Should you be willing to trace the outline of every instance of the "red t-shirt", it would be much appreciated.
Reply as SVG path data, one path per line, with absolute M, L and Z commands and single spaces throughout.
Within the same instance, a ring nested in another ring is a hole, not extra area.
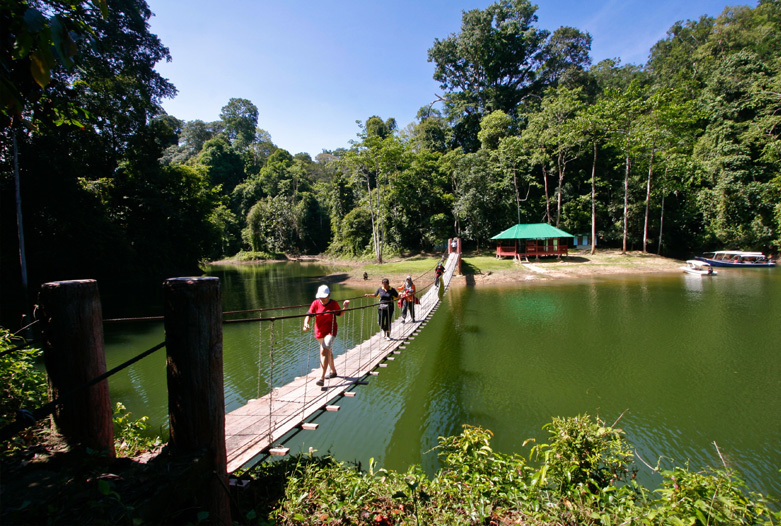
M 338 328 L 336 318 L 337 315 L 341 315 L 341 307 L 335 300 L 330 299 L 324 306 L 318 298 L 311 305 L 309 309 L 308 314 L 312 315 L 331 311 L 331 313 L 321 314 L 314 316 L 315 320 L 314 334 L 316 338 L 322 338 L 329 334 L 336 337 Z

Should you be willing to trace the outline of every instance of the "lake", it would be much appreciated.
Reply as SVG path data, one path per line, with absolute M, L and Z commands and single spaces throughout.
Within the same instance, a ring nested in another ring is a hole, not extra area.
M 470 286 L 457 276 L 427 326 L 394 362 L 357 390 L 357 397 L 339 399 L 340 412 L 322 414 L 318 431 L 302 431 L 286 443 L 293 453 L 312 449 L 367 466 L 372 457 L 378 466 L 401 471 L 416 463 L 432 474 L 439 466 L 435 449 L 437 437 L 459 433 L 465 424 L 482 426 L 494 432 L 493 449 L 528 454 L 527 438 L 545 439 L 544 425 L 554 417 L 589 413 L 623 429 L 643 462 L 664 469 L 688 463 L 693 470 L 726 463 L 740 471 L 752 490 L 781 497 L 781 361 L 778 356 L 781 339 L 781 272 L 777 269 L 719 269 L 719 275 L 711 278 L 681 274 L 615 276 L 527 283 L 510 286 Z M 311 332 L 302 333 L 300 317 L 268 323 L 233 323 L 224 325 L 224 364 L 227 411 L 317 366 L 318 350 Z M 205 275 L 220 277 L 225 312 L 311 303 L 322 276 L 339 270 L 313 263 L 276 263 L 264 265 L 208 267 Z M 149 416 L 155 433 L 167 436 L 167 403 L 164 350 L 110 378 L 112 402 L 122 402 L 136 417 Z M 162 323 L 108 324 L 105 335 L 109 369 L 164 340 Z M 377 331 L 375 308 L 348 313 L 341 321 L 335 348 L 337 370 L 341 352 Z M 331 282 L 333 299 L 353 298 L 375 290 L 379 283 L 370 281 L 360 290 Z M 160 297 L 128 306 L 123 315 L 159 314 Z M 638 459 L 640 481 L 656 488 L 658 477 Z M 251 317 L 291 316 L 304 309 L 247 313 Z M 418 279 L 419 291 L 434 278 L 430 273 Z M 369 305 L 375 300 L 359 298 L 350 307 Z

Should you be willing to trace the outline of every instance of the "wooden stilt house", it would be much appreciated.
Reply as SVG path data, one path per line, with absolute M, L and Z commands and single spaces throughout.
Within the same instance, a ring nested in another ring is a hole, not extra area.
M 527 260 L 532 256 L 536 258 L 547 256 L 567 256 L 570 239 L 575 236 L 545 223 L 535 224 L 516 224 L 490 239 L 497 241 L 496 258 L 511 257 L 517 260 Z

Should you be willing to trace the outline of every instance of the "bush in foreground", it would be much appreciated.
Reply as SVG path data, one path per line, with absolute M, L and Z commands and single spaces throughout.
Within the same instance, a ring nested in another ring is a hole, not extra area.
M 586 415 L 573 418 L 557 418 L 547 425 L 549 441 L 532 447 L 529 461 L 522 456 L 496 453 L 490 447 L 491 431 L 467 425 L 459 436 L 440 438 L 438 449 L 444 467 L 430 480 L 416 465 L 404 473 L 375 468 L 373 463 L 366 472 L 338 463 L 330 457 L 301 456 L 261 466 L 250 472 L 258 487 L 267 488 L 264 495 L 255 494 L 252 516 L 261 515 L 260 524 L 364 524 L 387 525 L 405 524 L 494 525 L 605 525 L 622 524 L 719 525 L 780 524 L 781 515 L 764 496 L 749 491 L 735 472 L 723 469 L 702 473 L 679 468 L 662 473 L 664 480 L 661 488 L 652 492 L 635 482 L 631 449 L 622 432 Z

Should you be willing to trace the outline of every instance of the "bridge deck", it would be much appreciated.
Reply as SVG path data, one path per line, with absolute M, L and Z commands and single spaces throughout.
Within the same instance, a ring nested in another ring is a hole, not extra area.
M 323 388 L 314 383 L 320 378 L 321 370 L 319 366 L 305 376 L 297 378 L 289 384 L 274 389 L 266 396 L 251 401 L 226 415 L 225 434 L 227 457 L 227 471 L 231 473 L 242 467 L 258 455 L 267 451 L 286 434 L 298 427 L 317 411 L 332 408 L 328 403 L 342 396 L 379 366 L 411 336 L 418 330 L 439 304 L 438 289 L 432 286 L 420 299 L 420 304 L 415 306 L 417 323 L 403 323 L 398 319 L 393 322 L 391 331 L 392 341 L 385 340 L 381 331 L 338 357 L 339 377 L 328 380 Z M 446 288 L 449 284 L 456 267 L 458 255 L 454 253 L 448 257 L 440 286 Z

